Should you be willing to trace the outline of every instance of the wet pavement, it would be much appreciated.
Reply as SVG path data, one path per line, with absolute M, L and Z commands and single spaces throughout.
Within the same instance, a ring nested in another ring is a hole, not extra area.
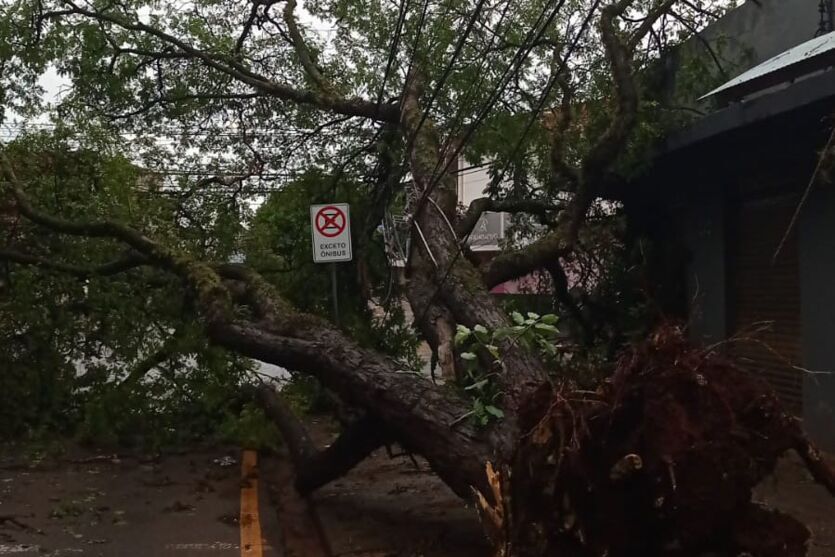
M 99 454 L 82 454 L 61 458 L 49 463 L 14 463 L 14 455 L 0 460 L 0 555 L 17 555 L 115 557 L 165 556 L 272 557 L 279 555 L 276 543 L 268 535 L 278 532 L 275 514 L 254 469 L 242 476 L 241 453 L 238 449 L 224 450 L 202 450 L 155 459 Z M 250 512 L 245 515 L 243 527 L 240 518 L 242 506 Z M 252 543 L 263 534 L 267 539 Z
M 798 457 L 794 453 L 790 453 L 779 462 L 775 475 L 765 480 L 755 491 L 755 499 L 768 507 L 775 508 L 791 515 L 806 525 L 811 533 L 807 557 L 835 557 L 835 499 L 820 485 L 814 482 Z M 835 454 L 824 455 L 831 467 L 835 467 Z
M 0 556 L 13 555 L 116 557 L 192 557 L 201 556 L 282 557 L 279 535 L 291 541 L 286 554 L 311 557 L 317 536 L 321 531 L 332 554 L 341 557 L 478 557 L 489 552 L 474 510 L 465 506 L 432 474 L 423 459 L 391 458 L 381 449 L 346 476 L 319 490 L 313 497 L 316 506 L 312 526 L 303 505 L 295 504 L 281 489 L 292 485 L 281 473 L 281 458 L 261 459 L 254 468 L 252 454 L 245 459 L 239 449 L 194 450 L 184 454 L 155 458 L 82 452 L 39 461 L 0 450 Z M 810 478 L 796 457 L 790 456 L 782 460 L 775 476 L 757 488 L 756 500 L 789 513 L 806 523 L 812 531 L 808 557 L 835 557 L 835 500 Z M 336 432 L 321 424 L 311 424 L 311 432 L 320 444 L 327 444 Z M 279 516 L 284 524 L 284 532 L 279 532 Z

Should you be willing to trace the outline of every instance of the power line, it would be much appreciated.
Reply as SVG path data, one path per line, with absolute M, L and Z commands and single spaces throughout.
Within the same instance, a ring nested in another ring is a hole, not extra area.
M 377 106 L 381 105 L 385 90 L 385 86 L 392 69 L 397 50 L 402 33 L 403 27 L 410 4 L 410 0 L 401 0 L 399 6 L 399 13 L 394 36 L 390 45 L 388 58 L 385 71 L 383 76 L 377 101 Z
M 552 89 L 558 82 L 567 64 L 568 59 L 571 55 L 592 18 L 594 13 L 599 6 L 601 0 L 595 0 L 594 4 L 587 14 L 577 34 L 576 39 L 572 44 L 563 57 L 557 70 L 546 85 L 546 87 L 543 91 L 538 103 L 529 120 L 524 130 L 511 153 L 495 183 L 501 183 L 510 165 L 510 161 L 514 158 L 535 121 L 545 104 Z
M 142 134 L 128 131 L 120 131 L 115 133 L 122 137 L 127 136 L 131 138 L 142 137 L 158 137 L 164 139 L 176 139 L 188 137 L 233 138 L 237 139 L 244 137 L 255 139 L 262 137 L 281 137 L 287 135 L 306 135 L 316 132 L 320 133 L 325 130 L 290 128 L 276 129 L 258 131 L 225 132 L 208 130 L 202 131 L 154 131 L 149 134 L 146 132 Z M 20 132 L 56 130 L 55 126 L 20 124 L 0 124 L 0 133 L 12 134 Z M 89 132 L 84 132 L 65 129 L 65 133 L 70 137 L 95 137 Z M 333 131 L 334 135 L 338 133 Z
M 414 135 L 416 136 L 423 125 L 431 110 L 433 104 L 450 74 L 454 65 L 455 61 L 460 54 L 467 39 L 484 6 L 486 0 L 479 0 L 473 13 L 469 19 L 463 34 L 459 37 L 452 55 L 449 60 L 428 101 L 423 111 Z
M 412 225 L 416 224 L 416 220 L 433 190 L 448 169 L 450 162 L 457 159 L 460 152 L 472 136 L 475 130 L 489 113 L 498 98 L 507 86 L 510 78 L 516 72 L 534 46 L 529 46 L 525 53 L 525 43 L 533 44 L 531 35 L 538 25 L 547 11 L 547 7 L 541 11 L 534 24 L 526 34 L 525 39 L 515 53 L 488 99 L 485 108 L 478 113 L 475 122 L 470 128 L 458 147 L 454 151 L 453 156 L 447 158 L 446 152 L 439 158 L 433 171 L 433 179 L 420 201 L 412 218 Z M 458 260 L 472 232 L 472 228 L 459 243 L 456 237 L 457 250 L 444 274 L 417 322 L 421 322 L 426 316 L 431 306 Z M 564 4 L 564 0 L 560 0 L 554 11 L 537 34 L 537 41 Z M 440 174 L 435 179 L 435 174 L 443 158 L 448 160 Z M 503 19 L 507 12 L 508 4 L 500 17 Z M 490 42 L 491 47 L 498 34 L 496 32 Z M 511 71 L 515 64 L 516 68 Z
M 527 34 L 520 47 L 516 52 L 497 83 L 484 108 L 478 113 L 474 122 L 469 128 L 460 144 L 454 149 L 451 157 L 439 157 L 433 172 L 432 181 L 420 199 L 413 216 L 413 222 L 419 216 L 432 192 L 448 170 L 452 160 L 456 160 L 466 144 L 472 137 L 477 129 L 490 112 L 497 101 L 506 88 L 510 81 L 534 47 L 563 6 L 566 0 L 559 0 L 555 8 L 534 37 L 531 36 L 548 10 L 542 10 L 536 21 Z M 438 173 L 439 166 L 443 160 L 447 161 Z
M 472 232 L 472 228 L 458 244 L 458 248 L 453 258 L 429 300 L 418 322 L 422 321 L 425 317 L 431 305 L 451 273 L 452 270 L 463 252 L 463 247 L 467 242 Z M 595 3 L 588 14 L 565 56 L 562 59 L 559 67 L 555 73 L 555 76 L 559 76 L 564 69 L 570 54 L 576 47 L 579 41 L 599 4 L 599 0 L 595 0 Z M 467 139 L 465 139 L 453 155 L 457 157 Z M 565 0 L 561 0 L 553 15 L 555 16 L 557 10 L 560 9 Z M 542 98 L 547 98 L 547 90 Z M 529 129 L 529 126 L 524 133 L 526 134 Z M 543 31 L 548 24 L 543 27 Z M 535 114 L 531 117 L 535 118 Z M 443 176 L 443 172 L 439 177 Z

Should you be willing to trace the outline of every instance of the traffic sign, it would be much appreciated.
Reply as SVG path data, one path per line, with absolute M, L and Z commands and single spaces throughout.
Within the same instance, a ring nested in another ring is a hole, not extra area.
M 340 262 L 352 261 L 352 252 L 350 226 L 350 216 L 348 204 L 330 204 L 326 205 L 310 205 L 311 224 L 312 228 L 313 258 L 315 263 Z

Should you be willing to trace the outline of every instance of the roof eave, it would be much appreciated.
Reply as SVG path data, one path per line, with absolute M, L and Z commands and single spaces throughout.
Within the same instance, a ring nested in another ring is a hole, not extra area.
M 835 72 L 828 71 L 794 83 L 783 89 L 749 100 L 732 104 L 725 108 L 707 115 L 686 129 L 669 136 L 661 149 L 662 153 L 670 153 L 734 130 L 748 126 L 775 116 L 798 109 L 813 103 L 835 96 Z

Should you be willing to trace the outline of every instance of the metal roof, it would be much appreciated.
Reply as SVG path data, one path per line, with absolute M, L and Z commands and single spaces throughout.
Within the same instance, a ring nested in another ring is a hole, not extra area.
M 777 77 L 775 74 L 809 61 L 827 54 L 835 54 L 835 31 L 813 39 L 792 48 L 752 68 L 717 88 L 702 96 L 699 100 L 721 93 L 726 92 L 744 85 L 754 85 L 754 82 L 767 81 L 771 78 Z M 786 76 L 787 81 L 799 76 Z

